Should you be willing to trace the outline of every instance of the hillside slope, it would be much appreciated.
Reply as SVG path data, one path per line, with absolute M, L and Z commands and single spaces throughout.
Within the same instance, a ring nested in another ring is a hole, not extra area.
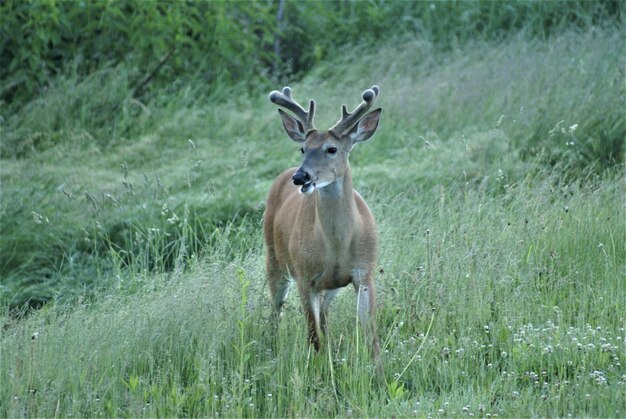
M 354 107 L 362 90 L 376 83 L 381 87 L 380 104 L 384 109 L 380 130 L 372 140 L 356 148 L 351 157 L 355 186 L 371 205 L 381 235 L 379 325 L 385 348 L 387 385 L 373 381 L 371 366 L 355 331 L 354 295 L 342 291 L 333 307 L 328 346 L 322 356 L 309 355 L 297 296 L 293 293 L 276 337 L 269 333 L 260 223 L 265 195 L 275 175 L 298 162 L 298 151 L 286 136 L 263 88 L 251 91 L 242 86 L 199 98 L 191 85 L 150 108 L 129 99 L 119 102 L 128 128 L 103 140 L 85 128 L 100 104 L 124 98 L 124 70 L 104 72 L 87 79 L 61 78 L 48 94 L 26 108 L 6 136 L 28 140 L 12 159 L 2 159 L 2 302 L 15 308 L 28 300 L 41 309 L 20 320 L 7 309 L 2 318 L 1 415 L 230 416 L 356 416 L 460 415 L 623 416 L 626 393 L 623 262 L 626 257 L 624 230 L 624 32 L 598 28 L 583 33 L 566 33 L 541 42 L 521 35 L 501 44 L 474 42 L 456 51 L 437 52 L 429 44 L 401 38 L 373 51 L 355 51 L 324 65 L 291 86 L 298 101 L 313 97 L 318 101 L 318 126 L 330 125 L 338 116 L 341 102 Z

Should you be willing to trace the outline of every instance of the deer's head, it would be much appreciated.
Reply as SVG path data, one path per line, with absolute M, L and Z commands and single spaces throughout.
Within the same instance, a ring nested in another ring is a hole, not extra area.
M 326 131 L 320 131 L 315 128 L 313 121 L 315 110 L 315 101 L 310 99 L 308 111 L 291 98 L 291 89 L 287 87 L 283 88 L 282 92 L 274 91 L 270 93 L 269 98 L 273 103 L 292 112 L 293 116 L 279 108 L 279 112 L 285 130 L 290 138 L 301 145 L 300 149 L 303 155 L 302 164 L 294 174 L 292 180 L 295 185 L 301 186 L 300 191 L 305 194 L 310 194 L 317 188 L 323 188 L 342 178 L 348 169 L 348 156 L 355 144 L 369 139 L 377 129 L 382 108 L 378 108 L 368 114 L 379 92 L 378 86 L 373 86 L 362 94 L 363 102 L 351 113 L 347 111 L 346 105 L 342 105 L 342 117 L 333 127 Z

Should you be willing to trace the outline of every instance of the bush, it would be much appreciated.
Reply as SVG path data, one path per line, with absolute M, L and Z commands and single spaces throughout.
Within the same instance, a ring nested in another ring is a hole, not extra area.
M 356 45 L 380 45 L 382 40 L 407 35 L 425 40 L 444 50 L 456 47 L 472 39 L 500 39 L 521 30 L 543 38 L 567 28 L 585 29 L 609 21 L 622 24 L 623 1 L 592 2 L 563 0 L 539 3 L 531 1 L 424 2 L 340 1 L 335 2 L 261 1 L 256 2 L 186 1 L 60 1 L 6 0 L 0 4 L 0 13 L 3 17 L 0 41 L 0 99 L 6 102 L 21 104 L 44 89 L 54 77 L 64 72 L 68 63 L 78 63 L 79 74 L 86 75 L 103 66 L 116 66 L 123 62 L 138 70 L 132 83 L 134 96 L 141 96 L 151 86 L 162 87 L 198 78 L 205 82 L 207 91 L 224 82 L 252 81 L 270 74 L 285 76 L 309 70 L 317 63 Z
M 275 32 L 272 5 L 266 2 L 222 2 L 136 1 L 125 0 L 113 2 L 101 0 L 83 2 L 31 1 L 9 0 L 0 5 L 3 22 L 0 49 L 0 77 L 4 86 L 0 93 L 2 99 L 9 102 L 26 100 L 46 87 L 54 77 L 64 72 L 68 63 L 78 63 L 79 74 L 86 75 L 103 66 L 115 66 L 123 62 L 138 70 L 138 78 L 132 83 L 134 96 L 140 96 L 149 81 L 162 87 L 177 80 L 204 79 L 209 86 L 218 80 L 240 80 L 255 76 L 271 59 L 271 38 L 266 35 Z

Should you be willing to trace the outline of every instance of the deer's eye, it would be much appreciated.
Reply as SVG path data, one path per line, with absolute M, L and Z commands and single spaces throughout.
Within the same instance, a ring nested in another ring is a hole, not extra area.
M 331 154 L 335 154 L 337 152 L 337 148 L 335 147 L 330 147 L 327 149 L 327 153 Z
M 303 155 L 305 152 L 304 148 L 302 147 L 301 146 L 300 151 Z

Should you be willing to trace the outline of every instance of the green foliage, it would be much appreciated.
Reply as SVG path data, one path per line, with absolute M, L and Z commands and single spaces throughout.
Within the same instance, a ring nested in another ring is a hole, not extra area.
M 138 97 L 155 88 L 178 86 L 192 80 L 202 80 L 208 93 L 221 84 L 246 81 L 252 86 L 262 75 L 286 76 L 308 70 L 318 63 L 359 45 L 378 45 L 384 40 L 401 36 L 419 37 L 446 51 L 476 38 L 500 40 L 520 30 L 542 39 L 568 28 L 587 29 L 599 24 L 622 24 L 623 3 L 617 0 L 600 2 L 563 0 L 547 2 L 519 1 L 494 2 L 490 1 L 404 2 L 362 1 L 285 1 L 283 19 L 277 20 L 278 1 L 229 2 L 219 1 L 66 1 L 8 0 L 0 3 L 0 13 L 3 17 L 0 41 L 0 78 L 3 82 L 0 99 L 20 106 L 47 87 L 56 76 L 64 73 L 69 63 L 76 63 L 79 76 L 86 76 L 101 68 L 125 63 L 138 72 L 131 82 L 133 96 Z
M 276 2 L 4 2 L 0 6 L 3 18 L 2 61 L 24 46 L 13 44 L 19 34 L 38 48 L 40 58 L 20 59 L 14 73 L 3 73 L 3 105 L 0 220 L 0 347 L 0 416 L 359 416 L 624 416 L 624 213 L 624 71 L 622 3 L 592 2 L 285 2 L 285 26 L 273 28 Z M 377 82 L 381 87 L 380 105 L 385 109 L 378 134 L 350 155 L 356 187 L 366 198 L 378 221 L 381 251 L 377 280 L 379 333 L 383 339 L 386 382 L 376 381 L 368 353 L 355 329 L 354 294 L 343 290 L 331 308 L 330 329 L 321 355 L 310 354 L 297 293 L 291 292 L 281 324 L 272 330 L 265 286 L 260 222 L 264 198 L 275 175 L 299 161 L 267 99 L 267 73 L 275 70 L 271 48 L 276 32 L 282 34 L 280 73 L 313 69 L 292 85 L 297 100 L 318 99 L 318 126 L 334 122 L 342 101 L 353 107 L 361 90 Z M 195 27 L 209 21 L 213 29 L 197 35 Z M 173 50 L 160 69 L 149 78 L 156 65 Z M 138 36 L 149 25 L 152 36 Z M 196 36 L 210 48 L 193 43 Z
M 620 1 L 594 2 L 560 0 L 547 2 L 519 1 L 412 1 L 374 1 L 362 2 L 349 0 L 336 2 L 318 1 L 309 2 L 287 1 L 286 23 L 283 38 L 285 45 L 283 58 L 292 63 L 296 70 L 309 69 L 318 62 L 360 45 L 379 46 L 386 40 L 404 36 L 417 38 L 432 43 L 437 49 L 449 50 L 461 46 L 472 40 L 502 40 L 520 31 L 542 40 L 567 28 L 587 29 L 595 25 L 609 21 L 620 24 L 624 6 Z
M 146 88 L 144 81 L 156 68 L 153 84 L 162 87 L 195 79 L 203 80 L 209 92 L 214 83 L 219 82 L 254 78 L 270 59 L 271 41 L 267 34 L 275 32 L 270 2 L 230 2 L 140 1 L 122 0 L 113 2 L 104 0 L 88 1 L 30 1 L 8 0 L 0 5 L 3 20 L 0 50 L 0 78 L 4 84 L 0 96 L 5 102 L 22 101 L 31 97 L 49 84 L 53 77 L 64 72 L 69 63 L 76 63 L 79 75 L 85 76 L 104 66 L 115 66 L 123 62 L 140 72 L 132 82 L 133 96 L 140 96 Z

